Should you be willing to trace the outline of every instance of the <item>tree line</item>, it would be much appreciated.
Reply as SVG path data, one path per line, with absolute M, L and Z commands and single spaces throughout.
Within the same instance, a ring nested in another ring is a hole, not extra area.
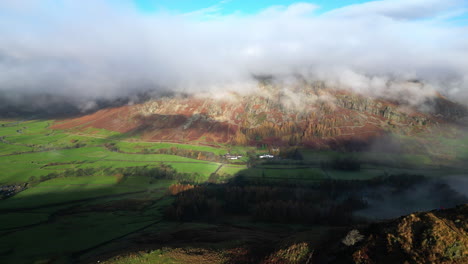
M 133 152 L 131 153 L 123 151 L 114 143 L 106 143 L 104 146 L 109 150 L 114 152 L 118 152 L 122 153 L 131 154 L 137 153 L 138 154 L 160 154 L 175 155 L 189 158 L 193 159 L 210 161 L 215 162 L 222 162 L 224 158 L 223 156 L 214 154 L 214 153 L 206 151 L 201 151 L 189 149 L 183 149 L 175 147 L 167 148 L 155 149 L 145 148 L 138 152 Z
M 31 185 L 57 178 L 76 177 L 81 177 L 97 175 L 110 175 L 119 176 L 120 180 L 122 180 L 130 176 L 147 177 L 154 180 L 161 179 L 167 179 L 176 180 L 182 183 L 196 183 L 201 182 L 203 177 L 197 173 L 181 173 L 176 171 L 172 166 L 163 163 L 157 166 L 142 166 L 119 168 L 114 168 L 108 167 L 68 169 L 60 172 L 54 172 L 40 176 L 32 176 L 28 179 L 28 183 Z
M 332 225 L 347 225 L 361 221 L 355 217 L 353 212 L 366 208 L 367 203 L 362 194 L 367 190 L 385 185 L 394 187 L 398 189 L 407 189 L 427 179 L 422 176 L 404 174 L 386 177 L 381 177 L 364 181 L 352 180 L 348 181 L 340 180 L 326 180 L 322 182 L 309 185 L 287 184 L 269 184 L 259 181 L 234 180 L 226 184 L 206 184 L 188 188 L 174 194 L 175 200 L 166 210 L 166 217 L 171 220 L 182 221 L 215 221 L 224 217 L 233 215 L 248 216 L 252 221 L 286 223 L 297 223 L 311 225 L 321 224 Z

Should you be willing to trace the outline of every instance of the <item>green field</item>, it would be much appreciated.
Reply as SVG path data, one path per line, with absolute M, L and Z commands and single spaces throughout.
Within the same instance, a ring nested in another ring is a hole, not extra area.
M 0 233 L 3 231 L 22 227 L 27 226 L 45 221 L 49 218 L 49 214 L 43 213 L 28 212 L 26 213 L 12 213 L 4 214 L 0 215 L 0 223 L 2 224 L 0 229 Z
M 116 215 L 116 213 L 100 213 L 93 212 L 89 213 L 84 213 L 71 216 L 64 216 L 52 222 L 47 222 L 33 228 L 27 228 L 2 236 L 0 243 L 0 252 L 5 252 L 17 249 L 29 249 L 3 258 L 4 263 L 31 263 L 35 261 L 47 261 L 61 259 L 61 262 L 66 262 L 68 254 L 85 249 L 138 229 L 155 221 L 155 217 L 148 216 L 140 217 L 136 215 L 123 213 Z M 43 256 L 51 256 L 54 258 L 48 258 Z
M 218 156 L 227 153 L 227 149 L 204 146 L 167 143 L 153 143 L 118 141 L 119 133 L 96 129 L 88 129 L 84 131 L 65 131 L 53 130 L 49 128 L 53 121 L 36 121 L 14 122 L 2 121 L 0 129 L 0 185 L 27 185 L 26 189 L 7 199 L 0 201 L 0 258 L 2 263 L 31 263 L 37 261 L 65 263 L 70 261 L 73 254 L 133 232 L 143 227 L 160 222 L 162 213 L 161 206 L 168 203 L 167 196 L 168 187 L 178 181 L 167 179 L 156 179 L 145 176 L 133 175 L 129 176 L 121 175 L 115 170 L 133 168 L 157 168 L 163 165 L 167 165 L 180 175 L 194 175 L 189 178 L 196 182 L 204 182 L 220 167 L 220 163 L 194 159 L 174 155 L 158 154 L 137 154 L 142 148 L 159 149 L 175 148 L 197 151 L 211 152 Z M 121 152 L 114 152 L 105 147 L 105 143 L 113 143 L 119 147 Z M 75 171 L 81 171 L 85 175 L 73 176 Z M 52 178 L 40 178 L 51 174 Z M 30 248 L 27 252 L 19 249 Z
M 77 135 L 75 131 L 69 133 L 64 131 L 52 130 L 48 128 L 53 121 L 28 121 L 17 124 L 7 123 L 0 130 L 0 136 L 4 136 L 4 142 L 0 142 L 0 170 L 4 173 L 0 173 L 0 184 L 27 182 L 33 176 L 38 177 L 49 174 L 53 171 L 60 172 L 67 169 L 90 168 L 120 168 L 137 166 L 156 165 L 163 163 L 168 164 L 181 173 L 199 173 L 200 180 L 207 179 L 221 164 L 212 162 L 173 155 L 159 154 L 135 154 L 143 148 L 156 149 L 180 148 L 188 150 L 210 152 L 216 155 L 221 155 L 228 153 L 226 149 L 204 146 L 167 143 L 121 142 L 107 139 L 103 136 L 114 136 L 115 132 L 108 132 L 104 130 L 88 129 Z M 104 143 L 114 143 L 123 153 L 111 151 L 104 147 Z M 102 136 L 102 138 L 96 137 L 96 135 Z
M 138 142 L 119 142 L 115 145 L 120 149 L 125 152 L 131 152 L 135 153 L 137 152 L 141 152 L 145 149 L 153 150 L 160 149 L 166 149 L 175 148 L 191 150 L 198 151 L 202 151 L 211 152 L 217 155 L 223 155 L 227 153 L 226 149 L 210 147 L 211 146 L 193 145 L 180 144 L 170 143 L 160 143 Z
M 243 165 L 225 165 L 217 172 L 220 174 L 236 175 L 238 173 L 246 169 L 247 169 L 247 167 Z
M 239 174 L 247 177 L 248 178 L 256 178 L 279 179 L 306 180 L 314 180 L 312 181 L 318 180 L 325 179 L 325 175 L 323 171 L 319 169 L 315 168 L 296 168 L 290 167 L 292 168 L 280 168 L 282 169 L 274 168 L 253 168 L 240 172 Z
M 2 258 L 5 263 L 29 263 L 33 260 L 62 259 L 58 262 L 68 262 L 69 254 L 86 249 L 120 236 L 134 231 L 149 224 L 161 221 L 161 213 L 156 205 L 158 200 L 166 196 L 167 188 L 175 182 L 171 180 L 163 180 L 151 181 L 144 177 L 129 177 L 119 181 L 115 176 L 85 176 L 53 179 L 43 182 L 8 199 L 0 202 L 0 207 L 2 226 L 0 230 L 0 252 L 9 252 L 14 249 L 12 253 Z M 27 252 L 17 250 L 22 248 L 29 248 Z

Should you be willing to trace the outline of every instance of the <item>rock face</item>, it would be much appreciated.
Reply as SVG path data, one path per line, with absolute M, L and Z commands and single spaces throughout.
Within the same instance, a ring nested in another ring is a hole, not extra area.
M 407 263 L 436 263 L 440 264 L 459 263 L 468 263 L 468 203 L 452 209 L 442 210 L 435 210 L 430 212 L 416 213 L 409 215 L 387 223 L 381 223 L 370 226 L 364 233 L 364 239 L 347 249 L 340 252 L 333 252 L 339 257 L 332 263 L 350 263 L 371 264 L 376 263 L 380 264 Z
M 208 144 L 219 143 L 227 143 L 236 145 L 259 145 L 263 144 L 279 146 L 292 145 L 301 145 L 317 147 L 341 146 L 341 142 L 364 141 L 388 132 L 407 135 L 417 134 L 438 125 L 442 119 L 434 114 L 425 113 L 387 101 L 369 98 L 347 91 L 326 88 L 322 85 L 308 85 L 304 84 L 293 88 L 279 89 L 270 85 L 261 85 L 259 90 L 247 95 L 229 93 L 221 97 L 183 97 L 162 98 L 135 105 L 104 109 L 90 115 L 59 121 L 53 127 L 59 129 L 74 129 L 101 128 L 136 135 L 147 141 L 162 141 L 195 142 Z M 442 110 L 446 114 L 454 113 L 458 116 L 463 116 L 463 110 Z M 444 109 L 453 108 L 453 103 L 445 103 Z

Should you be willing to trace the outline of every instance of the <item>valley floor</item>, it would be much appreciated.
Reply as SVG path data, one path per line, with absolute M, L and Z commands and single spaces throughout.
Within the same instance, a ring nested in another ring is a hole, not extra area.
M 401 186 L 408 191 L 422 183 L 432 187 L 432 180 L 466 172 L 465 168 L 458 166 L 433 166 L 430 157 L 413 154 L 404 156 L 385 153 L 343 153 L 301 150 L 301 159 L 288 159 L 259 160 L 257 156 L 270 152 L 267 148 L 242 147 L 225 145 L 179 144 L 172 142 L 143 142 L 118 133 L 104 130 L 70 131 L 49 129 L 52 121 L 0 121 L 0 263 L 115 263 L 260 263 L 308 263 L 318 245 L 334 237 L 341 237 L 349 230 L 349 224 L 363 225 L 366 221 L 337 213 L 347 208 L 351 214 L 364 208 L 361 199 L 354 200 L 358 191 L 370 197 L 378 194 L 367 189 Z M 450 206 L 464 200 L 462 196 L 446 194 L 447 189 L 442 188 L 435 194 L 445 195 L 446 200 L 430 201 L 423 208 Z M 350 156 L 373 161 L 361 164 L 357 170 L 345 170 L 333 165 L 330 160 L 347 160 Z M 228 153 L 243 156 L 238 160 L 228 160 L 223 156 Z M 408 175 L 424 175 L 430 179 L 417 179 Z M 403 194 L 394 199 L 406 199 Z M 374 162 L 377 155 L 380 162 Z

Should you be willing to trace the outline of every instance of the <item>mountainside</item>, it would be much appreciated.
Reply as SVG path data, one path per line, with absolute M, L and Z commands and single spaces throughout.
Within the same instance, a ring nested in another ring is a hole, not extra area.
M 411 107 L 386 100 L 377 99 L 342 90 L 326 88 L 321 83 L 296 86 L 292 89 L 280 89 L 272 85 L 261 85 L 258 91 L 245 95 L 234 93 L 227 93 L 222 97 L 169 97 L 156 99 L 140 104 L 104 109 L 89 115 L 57 122 L 53 127 L 57 129 L 75 129 L 100 128 L 138 136 L 147 141 L 161 141 L 194 142 L 209 144 L 216 143 L 227 143 L 235 145 L 257 145 L 266 144 L 274 146 L 300 145 L 319 148 L 324 147 L 345 147 L 353 149 L 375 137 L 387 133 L 393 133 L 403 135 L 414 135 L 434 129 L 450 120 L 457 119 L 466 115 L 466 109 L 441 97 L 437 97 L 429 103 L 431 110 L 425 113 Z
M 381 264 L 392 263 L 468 263 L 468 205 L 466 204 L 454 208 L 443 210 L 435 210 L 430 212 L 414 213 L 389 222 L 374 224 L 365 230 L 359 238 L 356 238 L 360 235 L 354 235 L 355 239 L 347 239 L 353 243 L 348 243 L 348 248 L 339 250 L 330 254 L 339 257 L 331 263 L 357 263 L 366 264 L 377 263 Z

